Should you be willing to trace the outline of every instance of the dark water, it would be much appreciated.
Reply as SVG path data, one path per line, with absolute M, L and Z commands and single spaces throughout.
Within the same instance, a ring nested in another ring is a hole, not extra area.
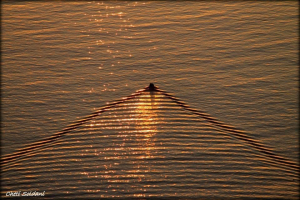
M 9 191 L 45 191 L 46 198 L 137 197 L 210 197 L 216 198 L 231 197 L 278 198 L 297 199 L 299 178 L 297 173 L 298 151 L 298 2 L 174 2 L 84 2 L 4 2 L 2 8 L 2 139 L 1 143 L 2 157 L 2 198 Z M 187 104 L 181 104 L 164 93 L 145 91 L 112 107 L 103 108 L 106 103 L 126 96 L 146 86 L 152 82 L 183 100 Z M 92 116 L 83 124 L 75 124 L 72 129 L 63 129 L 73 121 L 81 119 L 100 109 L 101 115 Z M 187 105 L 197 109 L 188 109 L 182 105 Z

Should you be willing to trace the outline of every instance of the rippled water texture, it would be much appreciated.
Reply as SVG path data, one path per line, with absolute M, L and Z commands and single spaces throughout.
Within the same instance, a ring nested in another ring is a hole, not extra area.
M 85 2 L 13 2 L 5 1 L 2 6 L 2 78 L 1 181 L 1 198 L 9 191 L 46 191 L 46 198 L 68 198 L 131 197 L 244 198 L 276 198 L 297 199 L 299 195 L 298 156 L 298 12 L 298 2 L 290 1 L 265 2 L 261 1 L 202 2 L 159 2 L 155 1 L 149 2 Z M 152 92 L 143 88 L 152 82 L 160 88 Z
M 73 124 L 51 137 L 30 145 L 10 157 L 4 157 L 2 182 L 4 186 L 4 191 L 10 190 L 17 191 L 39 190 L 43 188 L 47 192 L 47 196 L 52 198 L 56 196 L 68 198 L 81 197 L 170 197 L 178 196 L 185 197 L 205 196 L 210 197 L 237 197 L 241 196 L 261 198 L 280 197 L 297 197 L 297 164 L 290 164 L 284 159 L 278 160 L 261 150 L 263 145 L 258 143 L 260 148 L 253 146 L 255 141 L 242 134 L 234 140 L 230 137 L 237 135 L 235 128 L 222 125 L 215 119 L 206 114 L 190 108 L 178 99 L 160 90 L 150 91 L 146 89 L 121 100 L 108 105 L 91 115 Z

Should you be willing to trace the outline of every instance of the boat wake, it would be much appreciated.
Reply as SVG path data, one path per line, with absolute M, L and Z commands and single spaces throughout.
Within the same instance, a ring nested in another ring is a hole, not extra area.
M 221 197 L 229 193 L 234 196 L 265 198 L 284 197 L 285 191 L 290 191 L 289 199 L 297 196 L 298 164 L 278 154 L 245 132 L 222 122 L 202 111 L 192 108 L 174 96 L 151 84 L 149 86 L 128 96 L 102 107 L 90 115 L 71 124 L 61 131 L 54 134 L 50 137 L 30 144 L 12 154 L 3 156 L 1 160 L 1 174 L 3 178 L 2 188 L 6 191 L 33 189 L 39 190 L 41 185 L 48 190 L 52 198 L 57 193 L 65 195 L 61 188 L 66 188 L 67 194 L 70 198 L 79 196 L 83 198 L 94 196 L 107 198 L 116 197 L 172 197 L 177 196 L 188 197 L 195 192 L 200 197 Z M 270 184 L 277 185 L 270 189 Z M 248 188 L 241 189 L 241 184 Z M 188 185 L 189 190 L 184 189 Z M 217 194 L 215 188 L 219 188 Z M 75 183 L 78 179 L 80 184 Z

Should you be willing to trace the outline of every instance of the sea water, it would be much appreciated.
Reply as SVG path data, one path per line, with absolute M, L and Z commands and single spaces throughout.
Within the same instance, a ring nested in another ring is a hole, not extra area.
M 150 82 L 177 97 L 193 108 L 203 111 L 223 122 L 246 132 L 251 137 L 270 147 L 278 154 L 298 163 L 298 3 L 293 1 L 283 2 L 240 2 L 236 1 L 228 2 L 154 2 L 150 1 L 136 2 L 129 1 L 111 2 L 92 1 L 72 2 L 13 2 L 5 1 L 2 6 L 2 65 L 1 69 L 2 87 L 2 107 L 1 152 L 2 156 L 12 153 L 26 145 L 53 135 L 74 121 L 83 118 L 109 102 L 119 99 L 147 86 Z

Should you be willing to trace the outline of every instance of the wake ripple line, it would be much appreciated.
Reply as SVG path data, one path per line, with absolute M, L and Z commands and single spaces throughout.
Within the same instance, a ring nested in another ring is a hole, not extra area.
M 34 151 L 44 147 L 46 145 L 52 143 L 56 141 L 66 134 L 84 124 L 91 120 L 97 116 L 104 112 L 108 109 L 112 108 L 126 101 L 134 98 L 139 95 L 143 92 L 147 90 L 147 88 L 141 90 L 139 90 L 131 95 L 111 103 L 101 108 L 100 110 L 96 111 L 90 115 L 83 118 L 83 119 L 76 121 L 62 130 L 62 131 L 56 133 L 52 136 L 46 138 L 42 140 L 32 143 L 26 147 L 24 148 L 18 149 L 15 153 L 2 157 L 0 162 L 1 166 L 3 166 L 15 160 L 32 153 Z
M 174 96 L 162 90 L 152 84 L 149 86 L 136 92 L 131 95 L 111 103 L 101 108 L 90 115 L 80 120 L 76 121 L 72 124 L 68 126 L 61 131 L 54 134 L 54 135 L 44 139 L 37 142 L 32 143 L 26 147 L 18 150 L 15 153 L 2 157 L 0 163 L 1 165 L 5 165 L 17 159 L 32 153 L 34 151 L 42 148 L 48 144 L 52 143 L 62 138 L 66 134 L 84 124 L 96 117 L 107 110 L 136 97 L 137 96 L 143 94 L 141 93 L 149 90 L 151 94 L 153 91 L 160 92 L 165 96 L 170 99 L 182 108 L 204 119 L 218 128 L 224 131 L 220 132 L 233 137 L 239 140 L 244 142 L 250 146 L 257 150 L 265 156 L 274 160 L 277 164 L 282 164 L 294 170 L 299 171 L 299 165 L 283 157 L 276 154 L 270 149 L 266 147 L 258 141 L 250 137 L 243 131 L 239 130 L 234 127 L 227 125 L 206 113 L 192 108 L 185 103 Z
M 223 133 L 232 136 L 241 141 L 245 142 L 255 149 L 269 158 L 273 159 L 276 162 L 284 165 L 294 170 L 299 171 L 299 165 L 296 163 L 276 154 L 270 149 L 264 146 L 263 144 L 247 135 L 244 131 L 239 130 L 234 127 L 227 125 L 206 113 L 192 108 L 185 103 L 179 100 L 179 99 L 163 90 L 162 90 L 157 87 L 155 87 L 155 91 L 159 91 L 160 92 L 176 103 L 182 108 L 193 113 L 194 114 L 204 119 L 222 130 L 226 131 L 221 133 Z

